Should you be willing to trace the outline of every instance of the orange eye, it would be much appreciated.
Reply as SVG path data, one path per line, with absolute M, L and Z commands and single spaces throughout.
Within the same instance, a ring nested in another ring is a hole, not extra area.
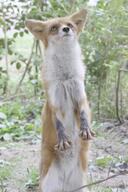
M 71 23 L 67 23 L 67 26 L 71 28 L 73 28 L 73 25 Z
M 58 26 L 54 25 L 56 26 L 52 26 L 50 30 L 52 32 L 56 32 L 58 30 Z

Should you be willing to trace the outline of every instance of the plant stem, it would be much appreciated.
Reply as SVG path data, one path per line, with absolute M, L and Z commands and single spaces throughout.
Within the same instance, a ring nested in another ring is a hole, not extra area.
M 19 82 L 16 89 L 15 94 L 17 94 L 22 83 L 24 79 L 28 69 L 31 62 L 32 56 L 33 56 L 33 52 L 36 41 L 35 39 L 34 39 L 31 50 L 30 56 L 27 63 L 23 74 L 20 81 Z
M 6 82 L 4 88 L 4 94 L 7 94 L 8 90 L 9 75 L 9 71 L 8 58 L 8 43 L 7 34 L 7 30 L 5 18 L 5 14 L 3 11 L 3 15 L 5 26 L 4 24 L 3 30 L 4 36 L 4 40 L 5 54 L 5 59 L 6 71 L 6 75 L 7 77 Z M 4 8 L 3 5 L 2 7 Z
M 119 93 L 120 83 L 120 79 L 121 71 L 120 70 L 118 71 L 117 80 L 116 93 L 116 112 L 117 118 L 120 124 L 122 123 L 122 121 L 119 114 Z

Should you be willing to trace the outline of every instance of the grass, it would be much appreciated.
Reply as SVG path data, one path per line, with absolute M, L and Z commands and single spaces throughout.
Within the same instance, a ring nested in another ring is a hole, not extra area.
M 8 190 L 8 186 L 10 187 L 11 185 L 12 192 L 16 187 L 17 191 L 19 188 L 22 192 L 26 192 L 26 189 L 35 187 L 38 183 L 38 175 L 39 173 L 37 168 L 33 167 L 31 161 L 30 163 L 28 158 L 28 160 L 24 158 L 23 157 L 25 152 L 25 157 L 26 157 L 31 154 L 30 160 L 32 157 L 33 159 L 33 153 L 34 147 L 30 144 L 25 144 L 27 143 L 23 141 L 19 142 L 7 142 L 3 141 L 1 142 L 0 143 L 0 148 L 2 156 L 1 157 L 2 160 L 0 162 L 0 192 L 5 192 L 7 189 L 7 192 L 10 188 Z M 9 161 L 5 161 L 6 158 Z M 28 147 L 27 149 L 25 148 Z M 38 167 L 38 162 L 37 165 Z M 3 189 L 2 187 L 3 184 Z
M 39 175 L 39 173 L 37 169 L 33 167 L 29 168 L 27 172 L 28 172 L 26 179 L 26 181 L 25 185 L 27 188 L 31 188 L 38 185 Z
M 98 157 L 96 160 L 96 165 L 103 168 L 110 166 L 111 162 L 112 164 L 113 157 L 109 156 L 100 156 L 102 157 Z
M 1 181 L 8 180 L 11 176 L 14 169 L 17 163 L 20 159 L 18 158 L 14 158 L 12 159 L 8 162 L 9 161 L 1 160 L 0 163 L 0 179 Z
M 94 188 L 90 191 L 95 192 L 93 191 L 100 192 L 113 192 L 113 190 L 109 187 L 100 187 L 102 186 L 99 187 L 95 186 L 97 187 L 92 187 Z
M 9 178 L 14 167 L 10 165 L 5 165 L 4 167 L 0 167 L 0 176 L 1 180 L 4 180 Z

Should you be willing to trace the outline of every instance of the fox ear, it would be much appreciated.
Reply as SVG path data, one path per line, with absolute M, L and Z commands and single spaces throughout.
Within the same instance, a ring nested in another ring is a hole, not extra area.
M 77 12 L 70 16 L 70 18 L 76 25 L 78 29 L 78 33 L 82 30 L 86 22 L 87 14 L 87 13 L 86 9 L 84 9 L 80 10 L 79 12 Z
M 45 28 L 45 24 L 41 21 L 37 20 L 26 20 L 25 23 L 26 26 L 29 30 L 37 39 L 41 39 L 42 38 L 42 34 L 43 34 Z

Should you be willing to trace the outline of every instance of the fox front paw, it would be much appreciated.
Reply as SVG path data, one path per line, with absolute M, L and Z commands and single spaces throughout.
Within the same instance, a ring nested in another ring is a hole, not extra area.
M 71 147 L 71 142 L 66 138 L 62 139 L 56 146 L 55 144 L 55 150 L 60 151 L 64 151 L 69 148 Z
M 93 139 L 93 138 L 95 135 L 96 134 L 89 129 L 81 129 L 79 135 L 83 140 L 89 140 Z

